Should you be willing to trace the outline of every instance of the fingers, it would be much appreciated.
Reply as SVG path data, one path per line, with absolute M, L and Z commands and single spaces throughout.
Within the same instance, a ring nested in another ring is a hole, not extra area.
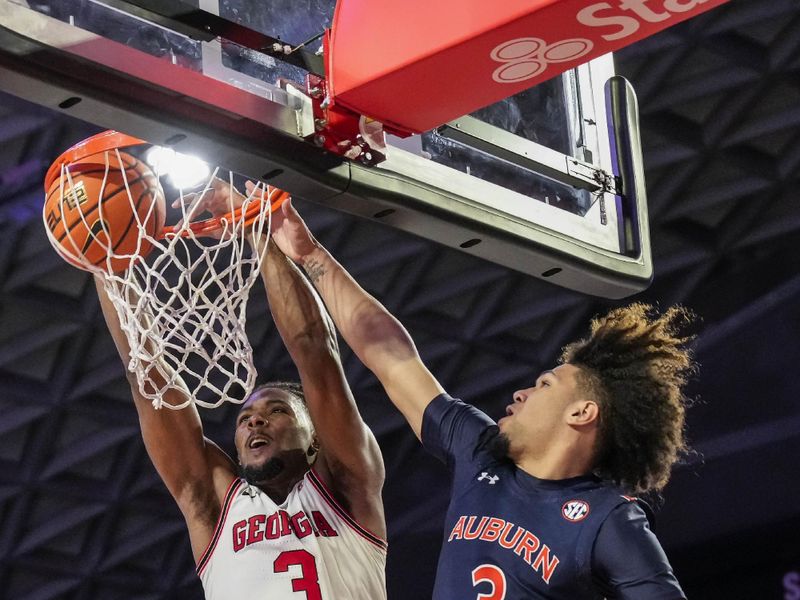
M 199 192 L 191 192 L 179 195 L 179 197 L 170 205 L 174 208 L 178 208 L 182 205 L 186 206 L 190 206 L 197 201 L 200 203 L 207 205 L 214 201 L 216 194 L 216 190 L 213 188 L 206 188 Z
M 208 186 L 201 191 L 184 194 L 172 203 L 172 208 L 188 207 L 188 213 L 195 215 L 207 211 L 214 215 L 218 215 L 230 212 L 242 206 L 246 199 L 233 185 L 215 179 L 212 186 Z
M 230 181 L 224 181 L 218 178 L 212 178 L 202 190 L 186 193 L 171 203 L 172 208 L 182 208 L 181 219 L 175 227 L 180 228 L 187 221 L 192 221 L 199 215 L 206 211 L 217 217 L 238 209 L 249 201 L 274 201 L 280 197 L 286 197 L 281 204 L 281 210 L 276 209 L 272 216 L 273 220 L 272 225 L 273 229 L 280 229 L 288 217 L 294 226 L 298 224 L 303 228 L 305 224 L 291 205 L 291 200 L 287 193 L 262 183 L 249 180 L 244 182 L 246 196 L 237 190 Z
M 185 194 L 181 197 L 178 198 L 170 204 L 172 208 L 180 208 L 181 204 L 186 205 L 190 205 L 194 200 L 197 195 L 196 193 L 188 193 L 190 194 Z
M 285 219 L 293 224 L 293 226 L 306 233 L 309 237 L 311 235 L 307 225 L 302 217 L 293 204 L 291 197 L 290 196 L 283 204 L 281 208 Z
M 173 226 L 176 231 L 182 228 L 187 216 L 188 216 L 191 221 L 191 214 L 186 214 L 188 208 L 188 213 L 192 213 L 192 207 L 197 196 L 197 193 L 190 193 L 179 196 L 175 201 L 171 203 L 172 208 L 181 208 L 181 217 Z
M 292 198 L 288 197 L 281 206 L 281 210 L 284 216 L 292 221 L 299 222 L 305 225 L 303 220 L 298 211 L 294 208 Z

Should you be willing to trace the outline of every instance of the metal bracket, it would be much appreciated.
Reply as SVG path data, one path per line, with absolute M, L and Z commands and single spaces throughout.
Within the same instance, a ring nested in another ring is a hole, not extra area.
M 572 157 L 567 157 L 566 163 L 567 171 L 571 176 L 583 179 L 587 183 L 591 182 L 599 186 L 595 193 L 604 192 L 615 194 L 620 194 L 619 182 L 615 176 L 591 164 Z
M 350 111 L 331 104 L 326 79 L 308 74 L 306 84 L 306 92 L 312 103 L 315 134 L 306 138 L 316 145 L 333 153 L 361 163 L 367 166 L 373 166 L 385 160 L 386 154 L 385 136 L 381 124 L 374 121 L 369 121 L 364 117 Z
M 613 176 L 589 164 L 508 132 L 469 116 L 466 116 L 439 127 L 436 131 L 443 136 L 465 144 L 471 147 L 562 183 L 594 193 L 614 190 L 616 186 L 611 187 L 608 180 L 613 180 Z
M 298 67 L 321 76 L 325 74 L 323 58 L 303 48 L 307 41 L 294 48 L 285 42 L 228 20 L 179 0 L 102 0 L 106 4 L 197 40 L 206 42 L 218 37 Z

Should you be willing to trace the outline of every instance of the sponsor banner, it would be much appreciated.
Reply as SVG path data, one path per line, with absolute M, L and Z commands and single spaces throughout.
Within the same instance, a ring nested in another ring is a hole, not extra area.
M 414 0 L 367 2 L 360 0 L 340 0 L 337 5 L 327 52 L 327 75 L 333 103 L 376 119 L 397 132 L 414 133 L 425 131 L 519 92 L 592 59 L 625 46 L 726 2 L 722 0 L 511 0 L 488 2 L 484 0 Z

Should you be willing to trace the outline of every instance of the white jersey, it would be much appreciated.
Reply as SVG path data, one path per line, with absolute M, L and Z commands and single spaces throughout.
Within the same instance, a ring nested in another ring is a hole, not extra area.
M 253 600 L 381 600 L 386 598 L 385 581 L 386 542 L 360 526 L 336 501 L 315 472 L 311 470 L 293 488 L 284 502 L 278 505 L 264 492 L 240 479 L 234 480 L 226 494 L 220 518 L 208 547 L 196 567 L 208 600 L 230 600 L 238 598 Z

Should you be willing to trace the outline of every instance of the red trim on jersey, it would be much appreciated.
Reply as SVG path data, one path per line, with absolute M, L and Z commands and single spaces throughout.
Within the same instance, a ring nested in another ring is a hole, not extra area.
M 233 501 L 234 497 L 244 483 L 241 479 L 235 478 L 231 483 L 226 492 L 221 512 L 214 530 L 211 540 L 197 563 L 196 571 L 199 576 L 210 559 L 211 556 L 221 535 L 224 523 Z
M 342 519 L 357 533 L 382 550 L 386 551 L 388 547 L 387 542 L 382 538 L 374 534 L 362 526 L 343 508 L 338 503 L 333 495 L 313 468 L 309 469 L 309 479 L 321 496 Z

